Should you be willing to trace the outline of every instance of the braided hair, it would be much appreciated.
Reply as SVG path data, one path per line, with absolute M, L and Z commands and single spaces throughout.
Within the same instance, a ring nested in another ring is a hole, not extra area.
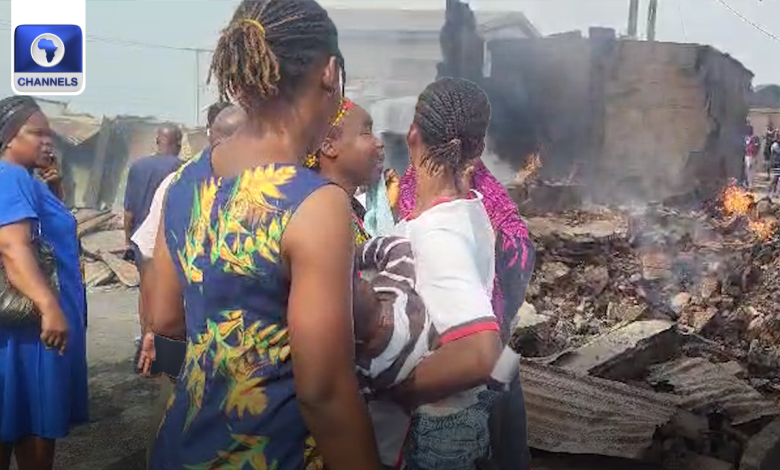
M 208 82 L 216 78 L 220 100 L 227 101 L 234 97 L 245 109 L 256 109 L 275 96 L 291 98 L 313 66 L 332 55 L 337 58 L 342 73 L 342 87 L 346 80 L 343 57 L 338 47 L 338 36 L 337 29 L 325 10 L 314 0 L 243 0 L 229 24 L 222 32 L 212 60 Z
M 421 162 L 433 171 L 444 169 L 457 176 L 474 160 L 480 157 L 484 147 L 484 142 L 491 115 L 491 107 L 487 96 L 479 86 L 468 80 L 452 78 L 442 78 L 429 85 L 419 97 L 415 110 L 414 123 L 420 132 L 422 141 L 428 149 Z
M 216 118 L 222 111 L 231 106 L 231 103 L 228 101 L 219 101 L 211 105 L 210 105 L 207 111 L 207 127 L 209 128 L 213 127 L 214 122 Z
M 0 152 L 4 151 L 9 143 L 17 134 L 33 113 L 40 111 L 40 108 L 35 100 L 29 96 L 18 96 L 14 95 L 0 100 Z

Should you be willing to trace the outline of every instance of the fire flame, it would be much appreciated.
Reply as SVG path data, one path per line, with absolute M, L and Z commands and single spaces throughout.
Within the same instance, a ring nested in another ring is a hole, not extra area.
M 739 187 L 735 182 L 731 182 L 724 190 L 722 194 L 722 209 L 724 214 L 728 216 L 746 217 L 749 230 L 760 240 L 765 240 L 771 237 L 775 232 L 777 221 L 771 218 L 764 218 L 758 219 L 751 213 L 756 199 L 753 194 Z
M 541 169 L 542 165 L 541 159 L 539 153 L 534 153 L 529 155 L 523 167 L 518 172 L 515 177 L 514 182 L 517 185 L 521 185 L 528 180 L 533 176 Z
M 723 209 L 724 214 L 728 216 L 734 215 L 739 216 L 748 216 L 751 206 L 755 201 L 753 195 L 737 186 L 735 183 L 731 183 L 724 190 L 722 195 Z

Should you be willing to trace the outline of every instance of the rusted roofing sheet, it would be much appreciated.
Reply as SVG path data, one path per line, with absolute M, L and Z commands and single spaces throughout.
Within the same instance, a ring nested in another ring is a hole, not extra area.
M 675 396 L 679 397 L 679 404 L 684 408 L 697 413 L 706 413 L 723 410 L 731 419 L 732 424 L 738 425 L 750 422 L 765 416 L 774 416 L 780 414 L 780 409 L 772 402 L 763 398 L 761 394 L 744 381 L 737 378 L 725 368 L 702 358 L 683 358 L 651 367 L 648 382 L 655 384 L 666 384 L 673 387 Z
M 521 375 L 528 414 L 529 444 L 534 448 L 552 452 L 578 454 L 591 454 L 636 459 L 642 459 L 653 441 L 653 437 L 658 428 L 668 423 L 678 410 L 673 400 L 662 395 L 629 386 L 625 384 L 588 376 L 582 376 L 556 367 L 521 361 Z
M 91 117 L 75 116 L 57 116 L 50 119 L 52 129 L 61 137 L 67 141 L 72 145 L 79 145 L 92 137 L 99 132 L 101 125 L 101 121 Z

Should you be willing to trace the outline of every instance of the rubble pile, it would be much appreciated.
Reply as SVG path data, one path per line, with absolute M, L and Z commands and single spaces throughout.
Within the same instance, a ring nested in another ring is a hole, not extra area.
M 597 455 L 650 463 L 664 469 L 780 469 L 780 377 L 780 235 L 777 231 L 780 207 L 767 200 L 757 201 L 731 186 L 719 198 L 692 211 L 651 204 L 640 209 L 590 208 L 583 206 L 526 218 L 537 249 L 536 269 L 519 315 L 512 346 L 525 356 L 521 367 L 533 448 L 558 454 Z
M 85 283 L 88 290 L 103 289 L 121 286 L 128 287 L 137 287 L 141 281 L 135 264 L 124 259 L 124 253 L 126 249 L 125 235 L 123 230 L 121 216 L 109 211 L 100 211 L 88 209 L 80 209 L 75 214 L 77 224 L 77 233 L 81 244 Z

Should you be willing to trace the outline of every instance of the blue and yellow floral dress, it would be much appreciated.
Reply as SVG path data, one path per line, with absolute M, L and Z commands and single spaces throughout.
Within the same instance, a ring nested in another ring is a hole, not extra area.
M 293 213 L 310 194 L 328 183 L 313 171 L 293 164 L 272 164 L 249 169 L 236 178 L 218 178 L 213 175 L 210 152 L 206 151 L 200 158 L 183 167 L 169 189 L 165 206 L 165 237 L 183 284 L 187 337 L 187 353 L 182 374 L 176 385 L 151 454 L 150 468 L 157 470 L 251 470 L 268 469 L 281 470 L 322 469 L 322 462 L 308 433 L 296 401 L 286 317 L 290 282 L 281 260 L 280 239 Z

